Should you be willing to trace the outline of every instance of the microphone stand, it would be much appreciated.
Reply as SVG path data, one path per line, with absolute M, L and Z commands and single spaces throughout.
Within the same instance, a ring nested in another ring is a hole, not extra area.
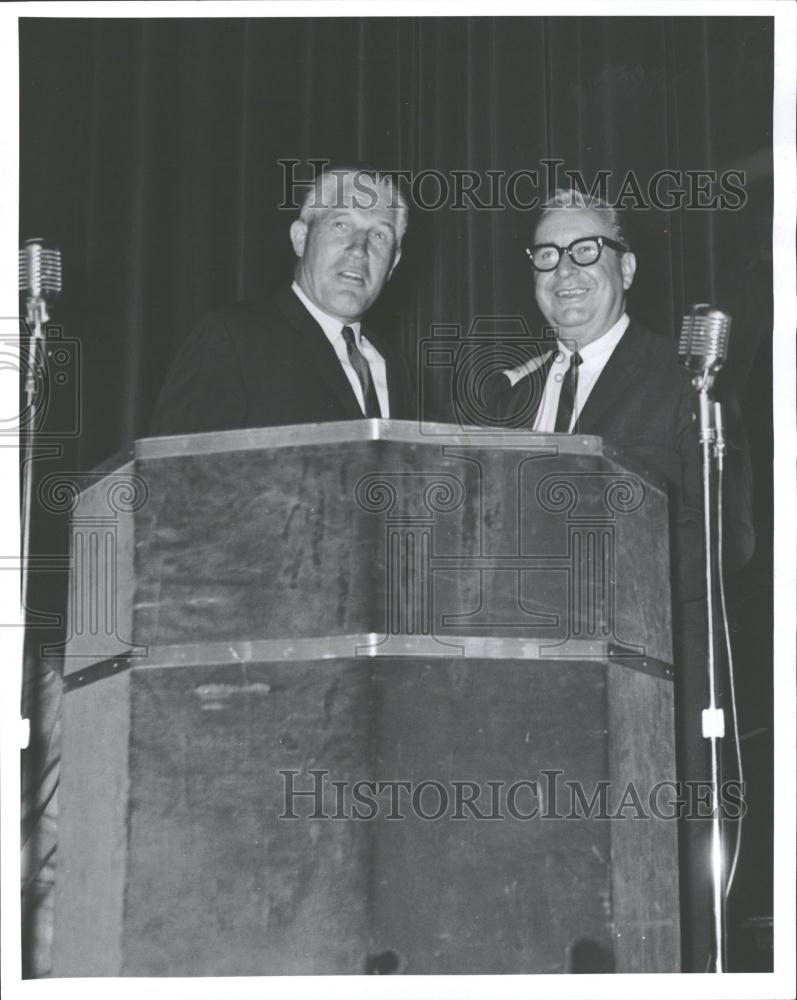
M 23 614 L 27 619 L 27 613 L 29 594 L 29 572 L 33 479 L 33 462 L 37 416 L 36 393 L 36 373 L 40 358 L 43 358 L 44 342 L 42 327 L 49 319 L 45 302 L 42 298 L 28 299 L 26 319 L 30 334 L 28 360 L 25 383 L 26 405 L 26 426 L 22 467 L 21 544 L 21 599 Z
M 709 704 L 702 712 L 702 736 L 709 740 L 710 756 L 710 780 L 712 799 L 710 869 L 711 867 L 712 923 L 715 954 L 714 961 L 714 973 L 725 973 L 724 950 L 725 928 L 723 850 L 719 791 L 720 753 L 719 740 L 725 736 L 724 713 L 717 703 L 717 670 L 714 625 L 714 586 L 715 580 L 712 520 L 712 474 L 714 467 L 713 459 L 723 463 L 725 446 L 721 431 L 722 427 L 720 404 L 711 402 L 710 393 L 715 377 L 712 371 L 706 370 L 694 378 L 692 383 L 699 395 L 699 437 L 702 453 L 703 518 L 704 523 L 707 638 L 707 668 Z

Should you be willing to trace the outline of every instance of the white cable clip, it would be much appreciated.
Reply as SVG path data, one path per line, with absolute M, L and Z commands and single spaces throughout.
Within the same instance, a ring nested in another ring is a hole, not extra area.
M 708 708 L 702 710 L 702 734 L 704 738 L 723 738 L 725 735 L 725 727 L 724 712 L 722 708 Z

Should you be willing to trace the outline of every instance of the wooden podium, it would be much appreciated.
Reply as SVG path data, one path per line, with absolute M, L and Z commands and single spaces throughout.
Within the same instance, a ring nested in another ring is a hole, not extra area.
M 679 970 L 678 898 L 674 778 L 669 584 L 666 498 L 660 489 L 625 467 L 596 438 L 365 421 L 141 440 L 128 463 L 95 477 L 73 500 L 70 625 L 67 645 L 53 967 L 54 976 L 219 976 L 272 974 L 658 972 Z

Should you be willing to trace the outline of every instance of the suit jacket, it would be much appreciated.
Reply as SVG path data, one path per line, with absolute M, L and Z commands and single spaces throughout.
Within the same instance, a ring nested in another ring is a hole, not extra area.
M 221 309 L 204 318 L 178 354 L 170 369 L 156 407 L 150 433 L 154 436 L 364 418 L 362 411 L 337 357 L 324 332 L 290 288 L 282 290 L 262 307 L 241 302 Z M 391 418 L 411 417 L 406 366 L 385 341 L 363 325 L 363 333 L 385 357 Z

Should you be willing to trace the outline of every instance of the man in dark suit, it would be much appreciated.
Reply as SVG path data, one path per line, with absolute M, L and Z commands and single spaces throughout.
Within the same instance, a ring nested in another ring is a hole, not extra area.
M 556 338 L 538 342 L 538 351 L 529 361 L 496 377 L 490 389 L 495 410 L 505 425 L 551 431 L 599 435 L 668 487 L 673 535 L 673 579 L 675 612 L 702 598 L 702 486 L 700 449 L 695 419 L 697 395 L 691 383 L 692 376 L 679 362 L 675 343 L 628 319 L 625 294 L 633 282 L 637 261 L 623 233 L 618 213 L 603 203 L 570 191 L 557 191 L 543 206 L 528 254 L 534 269 L 535 299 Z M 741 565 L 752 555 L 753 539 L 750 512 L 749 467 L 746 441 L 734 396 L 728 393 L 726 419 L 731 429 L 728 460 L 729 476 L 736 486 L 726 512 L 729 525 L 726 554 L 731 565 Z
M 239 303 L 219 310 L 204 319 L 175 358 L 157 405 L 151 431 L 156 436 L 242 428 L 378 417 L 409 416 L 408 386 L 403 363 L 389 344 L 362 324 L 363 316 L 378 297 L 401 257 L 401 241 L 407 226 L 407 204 L 389 177 L 358 169 L 341 169 L 323 173 L 304 199 L 299 216 L 289 229 L 296 260 L 294 283 L 263 305 Z
M 679 777 L 683 780 L 701 780 L 707 777 L 706 741 L 701 736 L 701 712 L 708 704 L 706 685 L 706 637 L 701 456 L 695 415 L 697 400 L 690 373 L 679 364 L 675 342 L 656 335 L 627 317 L 626 295 L 635 275 L 636 259 L 623 232 L 618 213 L 604 203 L 570 191 L 557 191 L 542 207 L 528 255 L 534 270 L 535 300 L 557 339 L 540 340 L 536 354 L 515 369 L 495 374 L 489 389 L 496 415 L 505 425 L 551 431 L 598 435 L 668 487 L 670 519 L 674 655 L 676 667 L 676 741 Z M 685 971 L 704 971 L 710 952 L 710 900 L 704 823 L 684 824 L 682 843 L 682 879 Z M 733 396 L 726 400 L 726 422 L 729 428 L 726 502 L 726 564 L 736 568 L 749 559 L 753 549 L 750 479 L 746 440 Z

